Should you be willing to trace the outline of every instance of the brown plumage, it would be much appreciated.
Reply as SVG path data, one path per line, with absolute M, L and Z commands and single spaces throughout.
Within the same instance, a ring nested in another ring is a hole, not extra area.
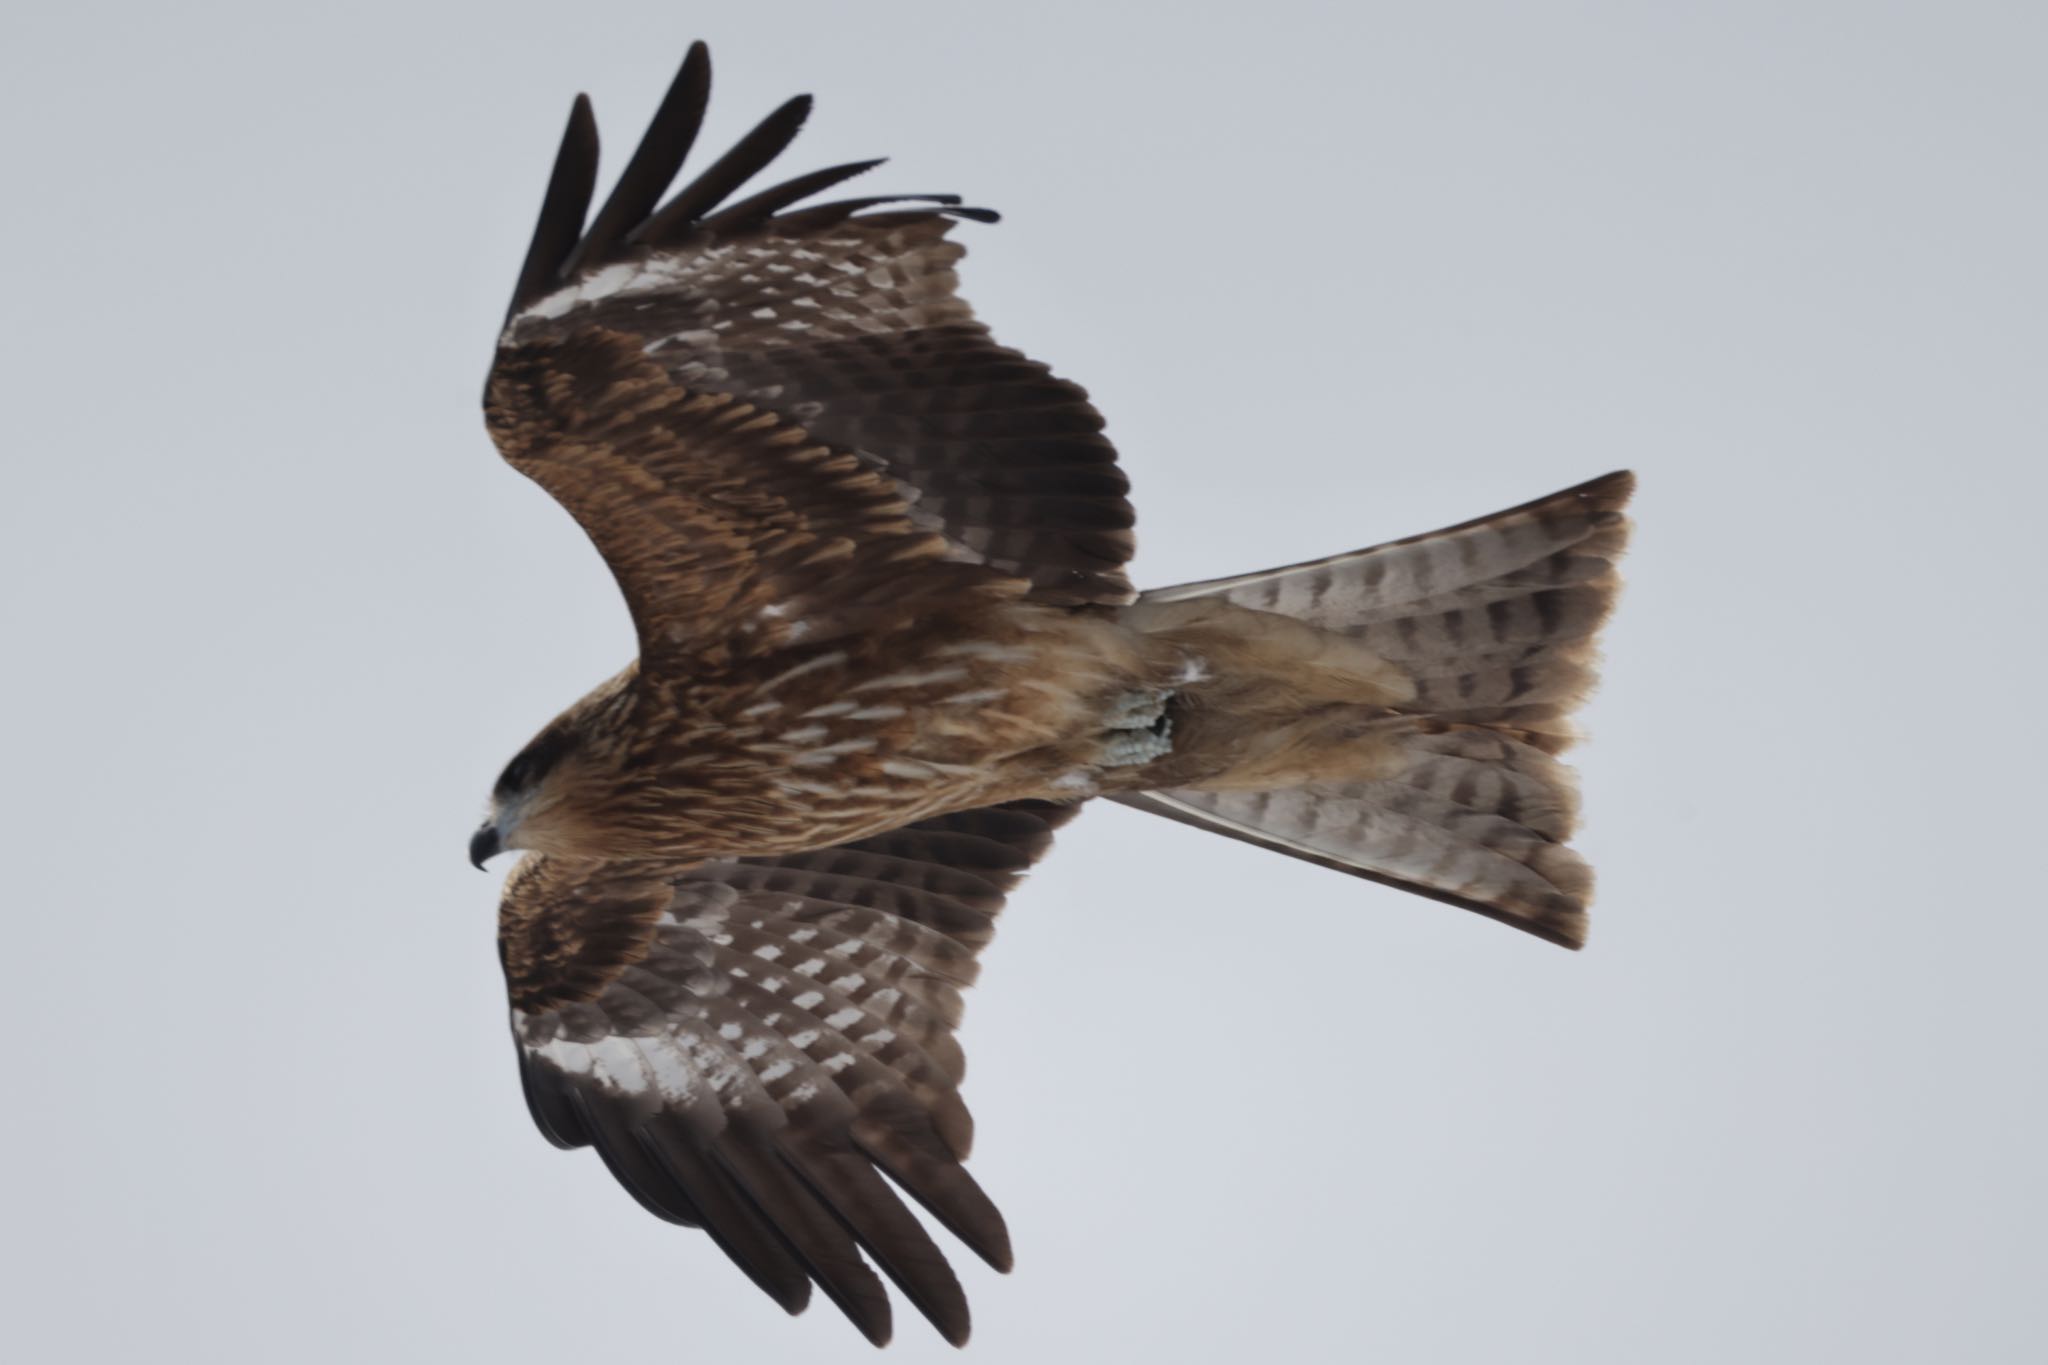
M 471 856 L 530 850 L 505 887 L 500 938 L 526 1092 L 537 1124 L 561 1146 L 594 1145 L 619 1181 L 660 1217 L 700 1227 L 777 1302 L 796 1312 L 817 1285 L 875 1342 L 889 1337 L 890 1304 L 863 1252 L 950 1341 L 965 1341 L 968 1311 L 947 1263 L 879 1170 L 999 1269 L 1011 1256 L 1001 1216 L 963 1168 L 972 1129 L 960 1097 L 959 1000 L 1006 893 L 1085 798 L 1100 795 L 1486 914 L 1568 947 L 1582 943 L 1591 873 L 1568 847 L 1577 797 L 1558 755 L 1593 676 L 1593 638 L 1614 600 L 1631 478 L 1620 473 L 1460 527 L 1308 564 L 1139 595 L 1125 577 L 1133 519 L 1125 479 L 1083 390 L 995 341 L 956 292 L 954 220 L 995 220 L 947 195 L 803 202 L 876 163 L 834 167 L 732 200 L 796 135 L 809 101 L 790 101 L 664 203 L 705 111 L 710 64 L 698 45 L 608 200 L 587 223 L 598 148 L 588 103 L 577 100 L 486 387 L 486 421 L 502 453 L 572 512 L 616 574 L 640 639 L 636 663 L 551 722 L 504 770 Z

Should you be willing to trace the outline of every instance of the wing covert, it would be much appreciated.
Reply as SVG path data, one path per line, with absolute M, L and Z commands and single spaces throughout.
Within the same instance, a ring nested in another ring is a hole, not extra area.
M 802 639 L 810 644 L 860 629 L 871 609 L 897 610 L 922 598 L 952 601 L 978 594 L 1013 596 L 1027 585 L 978 565 L 949 561 L 943 538 L 914 525 L 894 484 L 850 453 L 817 443 L 801 426 L 729 394 L 678 387 L 627 336 L 601 328 L 584 329 L 501 349 L 490 383 L 489 425 L 504 456 L 571 509 L 610 566 L 633 615 L 643 663 L 686 654 L 700 667 Z

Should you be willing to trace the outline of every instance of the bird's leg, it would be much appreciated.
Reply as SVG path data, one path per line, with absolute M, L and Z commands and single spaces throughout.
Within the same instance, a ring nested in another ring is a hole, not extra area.
M 1134 766 L 1150 762 L 1171 752 L 1171 721 L 1166 712 L 1166 705 L 1174 694 L 1168 690 L 1145 690 L 1123 694 L 1111 704 L 1105 717 L 1105 728 L 1109 730 L 1097 761 L 1104 767 Z
M 1162 718 L 1159 731 L 1145 730 L 1130 730 L 1115 732 L 1102 746 L 1098 763 L 1103 767 L 1140 766 L 1171 753 L 1170 723 Z
M 1105 728 L 1113 730 L 1148 730 L 1159 724 L 1163 717 L 1166 704 L 1174 693 L 1166 690 L 1142 690 L 1126 693 L 1116 698 L 1107 709 L 1104 720 Z

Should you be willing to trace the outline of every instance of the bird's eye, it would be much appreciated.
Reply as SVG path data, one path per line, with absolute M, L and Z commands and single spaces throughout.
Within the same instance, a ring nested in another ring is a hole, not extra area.
M 501 795 L 507 795 L 525 786 L 527 767 L 521 758 L 516 758 L 505 768 L 496 784 L 496 792 Z
M 559 729 L 550 729 L 537 737 L 509 762 L 498 780 L 495 791 L 501 799 L 528 790 L 546 776 L 567 751 L 571 743 L 569 736 Z

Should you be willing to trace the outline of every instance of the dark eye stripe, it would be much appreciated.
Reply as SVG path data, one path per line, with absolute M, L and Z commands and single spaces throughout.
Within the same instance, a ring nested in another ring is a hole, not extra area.
M 498 780 L 494 790 L 499 797 L 509 796 L 528 789 L 545 777 L 570 748 L 570 738 L 564 730 L 552 727 L 540 734 L 509 762 Z

